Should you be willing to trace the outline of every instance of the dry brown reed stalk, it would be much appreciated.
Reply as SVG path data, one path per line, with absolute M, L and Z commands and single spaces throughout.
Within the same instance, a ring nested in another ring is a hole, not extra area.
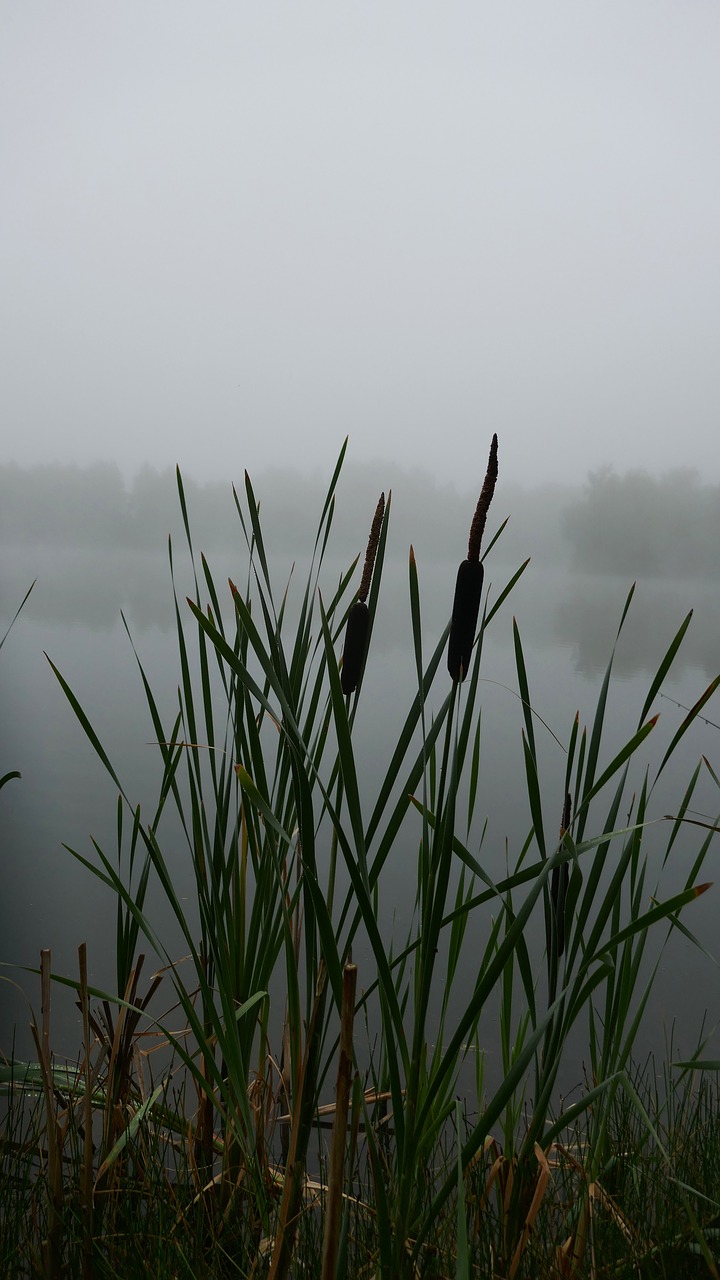
M 93 1076 L 91 1060 L 91 1037 L 86 943 L 81 943 L 78 949 L 79 977 L 79 1001 L 82 1018 L 84 1058 L 83 1137 L 83 1149 L 81 1175 L 81 1201 L 83 1209 L 83 1238 L 82 1253 L 83 1280 L 92 1280 L 93 1224 L 94 1213 L 93 1194 L 93 1124 L 92 1101 Z
M 369 619 L 367 600 L 370 589 L 385 508 L 385 500 L 383 492 L 378 502 L 372 523 L 361 581 L 357 599 L 349 611 L 343 652 L 341 675 L 341 686 L 346 695 L 353 693 L 358 685 L 365 660 Z
M 551 1181 L 551 1173 L 547 1158 L 539 1144 L 535 1142 L 534 1147 L 535 1156 L 538 1163 L 538 1169 L 532 1191 L 532 1197 L 524 1219 L 508 1274 L 508 1280 L 514 1280 L 531 1236 L 536 1218 L 544 1199 L 546 1192 Z
M 568 1148 L 559 1144 L 553 1144 L 553 1166 L 558 1167 L 565 1162 L 577 1176 L 575 1225 L 566 1240 L 555 1248 L 555 1266 L 554 1275 L 560 1280 L 577 1280 L 585 1271 L 586 1252 L 590 1251 L 590 1276 L 595 1277 L 597 1273 L 593 1229 L 596 1211 L 595 1206 L 602 1208 L 625 1239 L 629 1257 L 640 1257 L 643 1249 L 640 1233 L 614 1199 L 597 1180 L 591 1180 L 582 1164 Z
M 314 1120 L 313 1107 L 327 986 L 327 971 L 321 959 L 318 975 L 313 1006 L 308 1024 L 304 1051 L 294 1090 L 294 1106 L 287 1167 L 283 1181 L 283 1188 L 268 1280 L 287 1280 L 294 1250 L 306 1183 L 306 1164 L 308 1140 Z
M 41 1029 L 39 1033 L 34 1017 L 31 1026 L 41 1069 L 45 1107 L 47 1156 L 47 1207 L 48 1211 L 47 1236 L 43 1243 L 44 1272 L 46 1280 L 58 1280 L 62 1273 L 62 1223 L 63 1189 L 62 1166 L 64 1140 L 56 1109 L 52 1071 L 52 1058 L 50 1049 L 51 973 L 51 951 L 45 948 L 40 954 L 41 1004 Z
M 123 1168 L 127 1160 L 127 1152 L 123 1151 L 116 1159 L 108 1161 L 108 1157 L 127 1126 L 128 1105 L 141 1077 L 137 1067 L 136 1038 L 140 1021 L 162 980 L 162 973 L 155 973 L 145 997 L 137 994 L 145 957 L 141 954 L 129 976 L 121 1005 L 115 1018 L 108 1000 L 104 1000 L 98 1013 L 88 1012 L 89 1025 L 104 1049 L 105 1089 L 105 1105 L 99 1168 L 95 1180 L 95 1192 L 99 1182 L 111 1173 L 111 1187 L 121 1183 Z M 102 1058 L 97 1067 L 98 1072 L 102 1064 Z
M 343 1179 L 352 1068 L 354 1011 L 357 975 L 357 965 L 348 963 L 344 966 L 343 977 L 339 1055 L 336 1088 L 335 1111 L 331 1138 L 321 1280 L 334 1280 L 336 1272 L 343 1198 Z
M 448 669 L 453 681 L 463 681 L 469 669 L 474 638 L 478 619 L 484 572 L 479 556 L 482 538 L 489 508 L 494 492 L 498 471 L 498 437 L 493 434 L 486 474 L 470 529 L 467 559 L 461 562 L 457 574 L 448 651 Z
M 484 1144 L 482 1157 L 486 1158 L 492 1153 L 496 1154 L 487 1176 L 484 1191 L 477 1205 L 475 1216 L 475 1232 L 479 1237 L 481 1230 L 481 1220 L 494 1189 L 497 1200 L 500 1230 L 501 1274 L 511 1280 L 517 1275 L 530 1241 L 536 1219 L 552 1180 L 552 1175 L 547 1153 L 537 1144 L 533 1146 L 538 1168 L 534 1174 L 520 1164 L 516 1156 L 509 1157 L 504 1154 L 495 1138 L 490 1137 Z

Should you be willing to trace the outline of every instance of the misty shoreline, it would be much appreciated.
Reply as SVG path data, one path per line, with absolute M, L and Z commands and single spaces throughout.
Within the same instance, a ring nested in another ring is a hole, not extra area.
M 52 643 L 47 631 L 55 628 L 111 634 L 122 628 L 121 611 L 134 638 L 158 631 L 172 640 L 176 619 L 167 549 L 150 551 L 21 546 L 0 561 L 0 619 L 7 626 L 33 579 L 37 582 L 24 608 L 17 631 L 42 650 Z M 572 670 L 590 675 L 604 668 L 611 651 L 621 614 L 632 580 L 625 574 L 588 575 L 533 559 L 513 590 L 511 613 L 517 617 L 524 643 L 536 655 L 562 645 Z M 694 616 L 675 668 L 699 668 L 710 679 L 717 674 L 720 645 L 720 602 L 715 584 L 680 578 L 639 579 L 615 662 L 617 675 L 627 676 L 651 669 L 691 608 Z M 396 555 L 387 557 L 376 625 L 376 650 L 406 649 L 410 644 L 407 558 Z M 428 637 L 438 636 L 450 615 L 456 563 L 448 557 L 441 561 L 417 559 L 423 623 Z M 226 550 L 208 554 L 208 561 L 229 620 L 232 613 L 228 576 L 244 588 L 247 580 L 247 559 Z M 291 614 L 302 594 L 308 563 L 298 563 L 291 578 L 291 559 L 282 551 L 269 560 L 271 578 L 281 594 L 289 580 L 288 609 Z M 184 596 L 194 594 L 192 570 L 184 547 L 174 555 L 174 579 L 182 616 L 192 625 Z M 519 566 L 489 559 L 486 585 L 493 601 Z M 348 561 L 329 557 L 320 587 L 326 596 L 348 565 Z M 501 643 L 511 644 L 509 613 L 500 629 Z
M 578 572 L 662 579 L 683 576 L 701 581 L 720 577 L 720 486 L 702 484 L 696 471 L 675 471 L 658 478 L 639 471 L 618 475 L 609 467 L 590 474 L 582 487 L 555 483 L 529 489 L 500 480 L 488 542 L 507 518 L 492 555 L 499 563 L 521 562 L 530 555 L 541 568 L 564 565 Z M 19 547 L 88 548 L 94 551 L 166 552 L 169 536 L 178 547 L 186 542 L 175 470 L 142 467 L 128 484 L 115 464 L 98 464 L 85 468 L 57 464 L 24 468 L 10 462 L 0 466 L 0 535 L 6 554 Z M 393 493 L 387 556 L 406 558 L 411 543 L 424 563 L 458 561 L 465 555 L 467 532 L 482 478 L 461 491 L 417 467 L 404 470 L 381 462 L 369 464 L 345 463 L 338 484 L 333 521 L 333 549 L 351 560 L 362 551 L 379 492 Z M 330 474 L 300 472 L 278 467 L 259 473 L 252 481 L 270 551 L 298 556 L 311 553 Z M 188 476 L 181 477 L 195 551 L 237 548 L 242 555 L 246 542 L 236 513 L 232 481 L 199 483 Z M 240 496 L 244 482 L 241 476 L 234 484 Z

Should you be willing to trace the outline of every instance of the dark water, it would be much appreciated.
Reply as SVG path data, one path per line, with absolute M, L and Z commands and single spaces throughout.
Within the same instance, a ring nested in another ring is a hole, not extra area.
M 7 1052 L 15 1026 L 19 1053 L 28 1053 L 29 1004 L 39 1005 L 37 980 L 17 966 L 36 966 L 41 947 L 51 947 L 55 971 L 76 975 L 78 942 L 87 941 L 92 983 L 112 987 L 114 906 L 110 893 L 63 848 L 64 843 L 92 859 L 92 836 L 109 855 L 115 850 L 117 790 L 91 748 L 43 653 L 47 652 L 79 697 L 130 798 L 150 815 L 159 777 L 159 757 L 133 651 L 118 613 L 122 603 L 141 659 L 168 724 L 174 716 L 179 669 L 168 575 L 164 558 L 28 549 L 7 555 L 2 572 L 2 633 L 31 579 L 39 582 L 0 655 L 1 773 L 17 767 L 24 776 L 2 790 L 2 890 L 0 930 L 0 1047 Z M 488 631 L 483 656 L 481 777 L 476 810 L 476 833 L 487 816 L 487 829 L 480 856 L 494 878 L 513 866 L 531 824 L 525 785 L 512 627 L 514 613 L 522 636 L 541 758 L 546 830 L 555 835 L 562 812 L 565 755 L 552 734 L 567 744 L 575 712 L 590 725 L 629 585 L 619 579 L 584 579 L 531 565 Z M 686 641 L 651 711 L 662 714 L 633 777 L 638 789 L 646 763 L 653 772 L 685 713 L 675 703 L 691 707 L 720 668 L 720 611 L 712 593 L 697 582 L 640 582 L 617 650 L 601 768 L 635 730 L 651 677 L 688 609 L 696 610 Z M 364 802 L 369 806 L 379 787 L 415 685 L 406 565 L 389 565 L 356 726 L 355 741 Z M 657 1047 L 676 1021 L 683 1052 L 692 1048 L 705 1010 L 711 1028 L 720 1016 L 718 965 L 678 934 L 666 949 L 644 1025 L 641 1047 Z M 702 713 L 712 722 L 694 724 L 653 798 L 650 816 L 660 818 L 676 809 L 693 766 L 703 754 L 720 774 L 720 705 L 716 695 Z M 418 830 L 408 829 L 385 869 L 380 904 L 384 931 L 397 945 L 404 938 L 412 912 Z M 443 627 L 452 596 L 455 565 L 419 564 L 427 657 Z M 660 880 L 661 898 L 680 888 L 703 834 L 688 826 Z M 682 917 L 711 953 L 716 949 L 718 890 L 712 889 Z M 181 896 L 193 894 L 189 856 L 180 834 L 167 827 L 164 846 Z M 56 1048 L 73 1055 L 79 1042 L 73 1003 L 58 996 Z M 713 821 L 720 808 L 720 794 L 706 769 L 692 804 L 697 816 Z M 661 822 L 646 835 L 653 868 L 647 891 L 654 890 L 670 828 Z M 172 951 L 181 948 L 158 890 L 152 889 L 147 905 Z M 473 957 L 479 950 L 471 938 L 455 997 L 459 1005 L 474 978 Z M 491 598 L 496 597 L 515 566 L 491 566 Z M 370 955 L 359 947 L 360 983 L 372 978 Z M 718 851 L 712 848 L 700 879 L 715 880 Z M 214 574 L 219 585 L 228 573 L 244 581 L 230 557 Z M 436 706 L 447 691 L 444 669 L 438 679 Z M 182 567 L 179 595 L 190 584 Z M 336 581 L 339 564 L 327 574 L 328 585 Z M 494 1051 L 491 1025 L 487 1043 L 490 1060 Z

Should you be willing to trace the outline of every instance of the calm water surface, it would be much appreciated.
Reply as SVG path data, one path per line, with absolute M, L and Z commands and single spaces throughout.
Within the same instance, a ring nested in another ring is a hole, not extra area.
M 55 970 L 76 975 L 78 942 L 87 941 L 92 983 L 112 987 L 114 908 L 110 894 L 62 845 L 93 858 L 92 837 L 109 855 L 115 851 L 117 791 L 91 748 L 43 653 L 47 653 L 79 696 L 130 798 L 150 816 L 159 778 L 158 754 L 132 648 L 119 616 L 119 595 L 135 642 L 168 725 L 174 716 L 179 667 L 166 565 L 161 557 L 112 557 L 25 549 L 3 564 L 1 632 L 33 576 L 40 580 L 0 655 L 1 773 L 17 767 L 23 776 L 3 789 L 0 961 L 10 966 L 36 966 L 40 947 L 51 947 Z M 487 828 L 480 856 L 493 877 L 512 866 L 529 828 L 512 631 L 514 613 L 522 636 L 541 754 L 546 830 L 555 835 L 561 816 L 565 754 L 552 735 L 567 743 L 575 712 L 590 725 L 629 585 L 616 579 L 584 579 L 531 566 L 488 630 L 483 658 L 481 773 L 473 852 L 486 816 Z M 636 728 L 651 677 L 689 607 L 696 610 L 684 647 L 652 709 L 662 714 L 642 762 L 656 767 L 685 713 L 674 704 L 693 705 L 720 667 L 720 617 L 714 595 L 697 583 L 640 583 L 617 652 L 601 766 Z M 364 799 L 369 812 L 415 687 L 406 566 L 389 565 L 356 725 L 356 747 Z M 720 1018 L 717 963 L 678 934 L 665 953 L 646 1020 L 644 1046 L 657 1047 L 676 1019 L 684 1052 L 692 1047 L 705 1009 L 710 1027 Z M 720 774 L 720 707 L 715 697 L 704 711 L 711 724 L 695 723 L 653 799 L 651 817 L 674 812 L 695 762 L 704 754 Z M 412 913 L 418 829 L 407 826 L 382 880 L 381 911 L 388 944 L 402 942 Z M 28 1053 L 29 1001 L 37 1005 L 37 982 L 20 968 L 7 967 L 0 987 L 0 1047 L 7 1049 L 15 1026 L 19 1053 Z M 428 657 L 450 611 L 455 565 L 418 565 Z M 711 954 L 716 950 L 718 889 L 705 894 L 683 917 Z M 702 835 L 688 826 L 661 878 L 661 897 L 680 888 Z M 192 897 L 192 875 L 182 834 L 167 822 L 163 846 L 181 895 Z M 74 1055 L 78 1042 L 76 1012 L 58 995 L 56 1047 Z M 705 769 L 692 808 L 713 821 L 720 806 L 718 789 Z M 152 889 L 148 905 L 173 955 L 181 951 L 159 893 Z M 649 831 L 646 843 L 658 873 L 670 826 L 662 823 Z M 487 574 L 495 597 L 514 568 L 492 565 Z M 360 982 L 373 979 L 369 955 L 359 947 Z M 712 848 L 700 879 L 716 880 L 717 849 Z M 474 948 L 470 939 L 463 972 L 471 985 Z M 227 572 L 243 581 L 231 562 L 215 571 L 218 584 Z M 437 681 L 436 706 L 447 689 L 444 667 Z M 328 585 L 336 581 L 339 564 L 327 576 Z

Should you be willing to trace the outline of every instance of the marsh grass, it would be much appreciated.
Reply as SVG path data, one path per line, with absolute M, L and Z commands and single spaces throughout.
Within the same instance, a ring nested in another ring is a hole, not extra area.
M 696 824 L 698 845 L 679 889 L 666 896 L 646 852 L 646 831 L 665 836 L 663 865 L 672 861 L 701 772 L 712 768 L 701 760 L 665 827 L 649 820 L 651 797 L 669 759 L 720 681 L 701 692 L 653 773 L 642 755 L 658 720 L 652 708 L 690 623 L 685 618 L 658 667 L 630 738 L 607 757 L 604 731 L 614 649 L 588 729 L 573 720 L 555 795 L 543 795 L 530 680 L 519 629 L 512 626 L 518 691 L 523 711 L 524 792 L 533 825 L 498 882 L 488 872 L 477 805 L 481 760 L 480 673 L 484 639 L 528 562 L 480 609 L 475 643 L 445 670 L 451 623 L 426 648 L 418 564 L 410 548 L 408 662 L 416 687 L 373 798 L 365 798 L 354 746 L 355 715 L 373 671 L 372 631 L 379 608 L 392 502 L 378 505 L 371 535 L 372 563 L 356 596 L 357 560 L 332 581 L 325 570 L 345 446 L 330 481 L 304 583 L 275 589 L 258 501 L 248 476 L 234 500 L 245 551 L 244 584 L 219 587 L 204 556 L 196 554 L 182 479 L 177 482 L 193 593 L 182 599 L 172 543 L 169 552 L 179 674 L 176 708 L 161 707 L 135 654 L 163 771 L 156 800 L 144 815 L 126 790 L 76 693 L 53 665 L 70 705 L 119 792 L 114 850 L 69 851 L 116 899 L 116 991 L 91 990 L 82 945 L 76 975 L 52 975 L 49 953 L 42 956 L 36 1062 L 1 1067 L 7 1110 L 0 1156 L 8 1173 L 0 1192 L 0 1230 L 7 1274 L 107 1276 L 412 1276 L 612 1276 L 662 1273 L 664 1250 L 717 1276 L 714 1248 L 718 1195 L 709 1115 L 717 1113 L 711 1064 L 669 1068 L 662 1094 L 636 1075 L 632 1055 L 663 947 L 676 929 L 694 942 L 684 911 L 709 887 L 700 877 L 717 824 Z M 392 850 L 410 838 L 417 849 L 416 899 L 406 939 L 388 939 L 379 921 Z M 75 1066 L 62 1065 L 51 1051 L 51 979 L 77 993 L 84 1041 Z M 587 1035 L 589 1078 L 580 1098 L 564 1104 L 558 1088 L 569 1045 L 581 1027 Z M 348 682 L 337 657 L 356 604 L 363 607 L 362 653 Z M 484 1076 L 481 1033 L 495 1007 L 500 1080 Z M 147 908 L 149 884 L 162 893 L 181 952 Z M 458 1082 L 470 1046 L 475 1049 L 477 1097 L 460 1104 Z M 174 876 L 180 857 L 193 869 L 194 901 L 181 899 Z M 497 441 L 480 501 L 484 525 L 497 471 Z
M 178 1139 L 187 1127 L 188 1097 L 165 1090 L 160 1100 L 166 1123 L 152 1117 L 129 1138 L 123 1178 L 95 1189 L 93 1230 L 88 1251 L 81 1155 L 84 1137 L 76 1108 L 62 1106 L 74 1096 L 58 1084 L 58 1108 L 64 1127 L 64 1192 L 60 1215 L 62 1256 L 57 1275 L 109 1277 L 228 1277 L 268 1275 L 270 1260 L 267 1242 L 256 1245 L 250 1215 L 242 1212 L 239 1196 L 231 1213 L 221 1212 L 218 1194 L 200 1188 L 191 1145 Z M 574 1125 L 546 1152 L 550 1179 L 525 1242 L 517 1274 L 529 1276 L 628 1277 L 697 1277 L 708 1274 L 681 1191 L 637 1105 L 620 1091 L 607 1116 L 611 1155 L 597 1180 L 589 1179 L 587 1162 L 591 1125 Z M 706 1241 L 712 1246 L 720 1230 L 720 1149 L 716 1132 L 720 1101 L 717 1082 L 702 1072 L 656 1083 L 651 1063 L 631 1076 L 638 1100 L 692 1192 L 691 1203 Z M 50 1229 L 46 1179 L 45 1115 L 43 1100 L 30 1086 L 13 1094 L 5 1117 L 0 1169 L 0 1264 L 3 1275 L 17 1277 L 49 1274 L 42 1246 Z M 461 1206 L 467 1251 L 467 1274 L 479 1277 L 502 1276 L 502 1251 L 507 1249 L 506 1180 L 499 1143 L 490 1139 L 464 1174 L 461 1199 L 456 1192 L 427 1235 L 421 1266 L 423 1276 L 456 1276 L 460 1262 L 458 1212 Z M 346 1208 L 340 1242 L 343 1273 L 354 1278 L 375 1274 L 380 1247 L 372 1177 L 361 1139 L 343 1188 Z M 321 1276 L 325 1211 L 328 1194 L 327 1162 L 323 1154 L 316 1177 L 307 1186 L 294 1254 L 293 1275 Z M 451 1174 L 473 1122 L 463 1113 L 439 1135 L 432 1162 L 433 1180 L 423 1171 L 424 1196 L 429 1205 L 434 1183 Z

